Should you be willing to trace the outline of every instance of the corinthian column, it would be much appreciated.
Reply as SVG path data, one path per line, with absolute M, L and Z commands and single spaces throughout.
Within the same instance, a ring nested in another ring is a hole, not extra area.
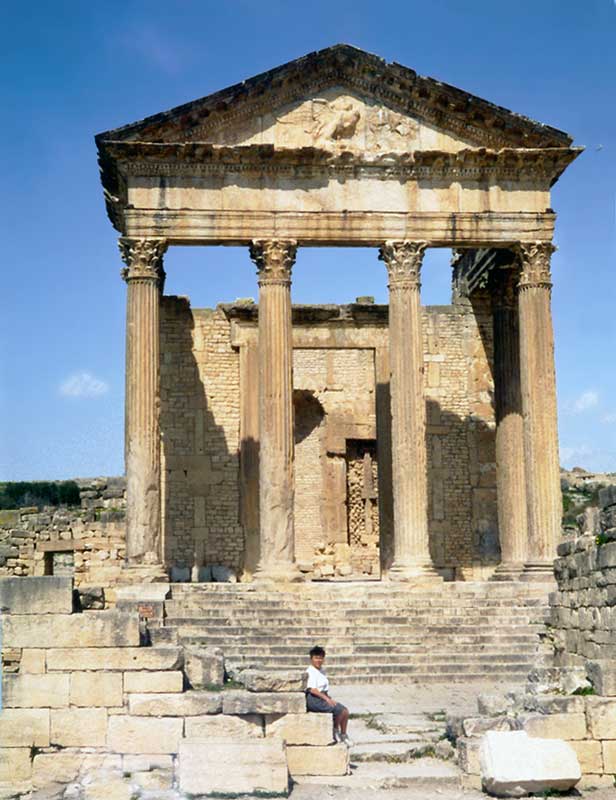
M 127 283 L 125 428 L 125 463 L 127 482 L 127 535 L 126 551 L 129 564 L 160 564 L 162 559 L 161 546 L 159 395 L 159 302 L 164 280 L 162 258 L 167 243 L 161 239 L 123 239 L 118 243 L 126 266 L 121 275 Z
M 389 241 L 380 247 L 379 258 L 385 262 L 389 278 L 389 336 L 391 379 L 392 447 L 393 499 L 394 503 L 394 559 L 388 575 L 393 579 L 404 580 L 440 579 L 432 565 L 429 549 L 427 513 L 427 472 L 425 404 L 423 385 L 423 347 L 420 293 L 420 272 L 426 242 Z
M 524 421 L 524 437 L 529 537 L 525 576 L 531 578 L 535 575 L 546 578 L 552 574 L 552 567 L 561 528 L 562 506 L 559 463 L 553 333 L 551 314 L 551 292 L 550 257 L 555 248 L 550 242 L 520 243 L 518 250 L 521 262 L 519 289 L 520 352 L 522 398 Z
M 258 333 L 259 389 L 259 432 L 260 446 L 259 495 L 260 559 L 254 579 L 298 580 L 301 576 L 295 563 L 294 530 L 294 454 L 292 358 L 292 330 L 290 289 L 292 268 L 296 254 L 296 241 L 254 241 L 250 248 L 250 256 L 257 266 L 259 289 Z
M 493 269 L 490 285 L 493 309 L 495 407 L 496 415 L 496 476 L 499 535 L 501 551 L 501 563 L 493 576 L 495 580 L 506 580 L 519 579 L 528 556 L 527 519 L 524 450 L 524 432 L 521 391 L 517 285 L 519 274 L 515 263 L 506 268 Z M 511 253 L 511 259 L 515 262 L 515 255 Z

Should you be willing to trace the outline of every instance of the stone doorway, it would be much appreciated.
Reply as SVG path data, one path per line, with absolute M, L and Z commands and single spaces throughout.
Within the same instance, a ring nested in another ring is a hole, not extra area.
M 378 473 L 376 440 L 347 440 L 347 522 L 350 563 L 353 576 L 361 576 L 365 578 L 380 578 L 379 540 L 380 536 L 378 494 Z

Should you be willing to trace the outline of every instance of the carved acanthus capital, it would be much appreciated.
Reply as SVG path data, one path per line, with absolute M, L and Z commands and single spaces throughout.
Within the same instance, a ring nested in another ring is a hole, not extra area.
M 424 253 L 428 242 L 404 241 L 396 241 L 388 240 L 379 249 L 379 259 L 385 262 L 388 271 L 389 289 L 413 288 L 419 290 L 421 269 Z
M 520 242 L 516 248 L 520 263 L 520 275 L 519 286 L 520 290 L 531 288 L 543 288 L 550 289 L 552 285 L 550 265 L 551 257 L 556 248 L 551 242 Z
M 162 264 L 162 259 L 167 247 L 167 241 L 163 239 L 129 238 L 120 238 L 119 243 L 121 257 L 127 266 L 121 272 L 122 278 L 128 282 L 134 280 L 151 280 L 157 282 L 161 287 L 164 282 L 165 275 Z
M 283 285 L 290 285 L 292 268 L 295 262 L 298 243 L 294 240 L 254 240 L 250 246 L 250 256 L 257 267 L 259 286 L 276 284 Z

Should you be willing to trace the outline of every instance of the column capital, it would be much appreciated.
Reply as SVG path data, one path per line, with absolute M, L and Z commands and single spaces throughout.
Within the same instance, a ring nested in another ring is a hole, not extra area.
M 388 272 L 390 289 L 407 288 L 420 289 L 420 275 L 423 258 L 427 243 L 423 241 L 388 240 L 379 247 L 379 259 L 385 263 Z
M 550 242 L 519 242 L 514 249 L 520 261 L 520 270 L 519 289 L 524 290 L 530 288 L 541 288 L 550 289 L 552 285 L 550 265 L 551 255 L 557 248 Z
M 149 280 L 157 282 L 162 286 L 165 275 L 162 265 L 162 258 L 167 248 L 167 241 L 163 239 L 133 238 L 121 237 L 118 243 L 122 259 L 127 266 L 121 270 L 121 277 L 127 282 L 134 280 Z
M 296 240 L 275 240 L 253 240 L 250 245 L 250 256 L 257 268 L 259 286 L 276 284 L 281 285 L 289 285 L 291 281 L 291 272 L 296 258 L 297 244 Z

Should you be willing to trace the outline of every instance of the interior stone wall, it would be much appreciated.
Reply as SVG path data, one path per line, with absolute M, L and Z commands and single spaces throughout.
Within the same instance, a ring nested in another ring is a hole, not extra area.
M 221 310 L 191 309 L 188 298 L 163 297 L 161 312 L 161 413 L 164 547 L 167 563 L 182 566 L 191 566 L 196 562 L 200 564 L 223 564 L 238 570 L 242 562 L 244 543 L 243 531 L 239 521 L 239 354 L 231 345 L 229 320 Z
M 233 306 L 192 310 L 186 298 L 164 297 L 161 312 L 161 423 L 163 442 L 163 480 L 165 553 L 168 563 L 190 566 L 194 563 L 219 563 L 241 570 L 245 543 L 241 517 L 240 426 L 240 349 L 233 337 Z M 499 561 L 496 503 L 492 361 L 492 327 L 489 297 L 478 294 L 472 303 L 424 307 L 425 386 L 428 428 L 429 522 L 432 558 L 448 577 L 486 577 Z M 311 563 L 316 545 L 332 543 L 339 549 L 348 538 L 342 519 L 346 516 L 346 440 L 377 438 L 376 398 L 387 387 L 375 361 L 387 346 L 386 308 L 365 306 L 362 319 L 353 323 L 318 319 L 301 329 L 304 340 L 314 334 L 309 347 L 294 347 L 294 399 L 296 414 L 296 549 L 298 561 Z M 246 328 L 256 337 L 256 314 Z M 258 387 L 249 380 L 245 391 L 257 393 Z M 380 462 L 390 454 L 378 454 Z

